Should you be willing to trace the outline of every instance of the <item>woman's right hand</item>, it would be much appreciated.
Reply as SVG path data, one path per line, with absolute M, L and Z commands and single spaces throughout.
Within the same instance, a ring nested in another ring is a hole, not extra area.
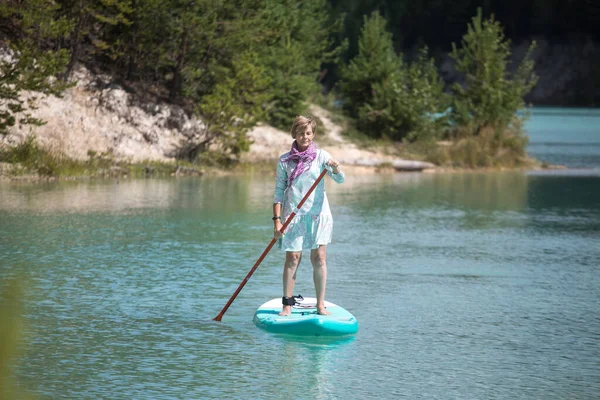
M 278 239 L 282 237 L 284 235 L 280 232 L 283 225 L 279 219 L 275 221 L 274 234 L 274 238 Z

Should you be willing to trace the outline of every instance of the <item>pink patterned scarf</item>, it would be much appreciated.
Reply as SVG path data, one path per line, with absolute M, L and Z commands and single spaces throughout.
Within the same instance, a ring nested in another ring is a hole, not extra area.
M 317 156 L 317 148 L 313 141 L 307 149 L 302 152 L 298 151 L 297 143 L 298 142 L 294 141 L 290 152 L 288 156 L 281 160 L 285 162 L 289 161 L 293 161 L 297 162 L 297 164 L 291 175 L 288 178 L 288 187 L 292 184 L 293 180 L 309 169 L 312 162 Z

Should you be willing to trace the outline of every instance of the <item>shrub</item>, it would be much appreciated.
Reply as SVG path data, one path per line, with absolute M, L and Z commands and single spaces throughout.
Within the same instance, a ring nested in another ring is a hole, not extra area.
M 492 129 L 485 129 L 479 135 L 467 137 L 454 141 L 448 146 L 438 149 L 445 154 L 435 153 L 435 159 L 429 160 L 440 165 L 446 165 L 456 167 L 470 168 L 493 167 L 518 167 L 527 165 L 529 161 L 526 154 L 525 149 L 527 142 L 527 138 L 521 134 L 510 132 L 504 132 Z

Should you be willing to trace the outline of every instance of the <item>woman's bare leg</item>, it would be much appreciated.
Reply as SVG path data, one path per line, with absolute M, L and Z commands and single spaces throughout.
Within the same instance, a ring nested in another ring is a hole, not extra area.
M 317 299 L 317 312 L 322 315 L 329 315 L 332 314 L 325 309 L 325 298 L 327 277 L 326 256 L 326 246 L 322 245 L 315 249 L 311 250 L 311 262 L 313 266 L 313 277 Z
M 292 297 L 295 284 L 297 269 L 300 263 L 302 256 L 302 251 L 298 252 L 286 252 L 286 260 L 284 265 L 283 278 L 283 297 Z M 291 305 L 284 305 L 282 311 L 278 315 L 285 316 L 289 316 L 291 313 Z

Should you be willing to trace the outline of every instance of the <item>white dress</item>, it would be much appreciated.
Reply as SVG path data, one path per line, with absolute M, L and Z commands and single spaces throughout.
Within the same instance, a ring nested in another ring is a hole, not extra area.
M 316 249 L 320 245 L 326 245 L 331 242 L 333 225 L 333 221 L 325 189 L 325 181 L 322 179 L 285 230 L 283 238 L 279 242 L 279 247 L 286 251 L 301 251 L 305 249 Z M 282 223 L 284 223 L 321 173 L 323 169 L 327 168 L 327 174 L 338 183 L 342 183 L 344 179 L 344 173 L 334 174 L 330 166 L 326 166 L 326 162 L 332 158 L 326 150 L 317 149 L 317 155 L 311 164 L 310 168 L 295 179 L 290 187 L 287 187 L 287 181 L 296 166 L 296 161 L 281 161 L 290 154 L 286 153 L 280 157 L 277 168 L 274 198 L 274 203 L 282 203 Z

